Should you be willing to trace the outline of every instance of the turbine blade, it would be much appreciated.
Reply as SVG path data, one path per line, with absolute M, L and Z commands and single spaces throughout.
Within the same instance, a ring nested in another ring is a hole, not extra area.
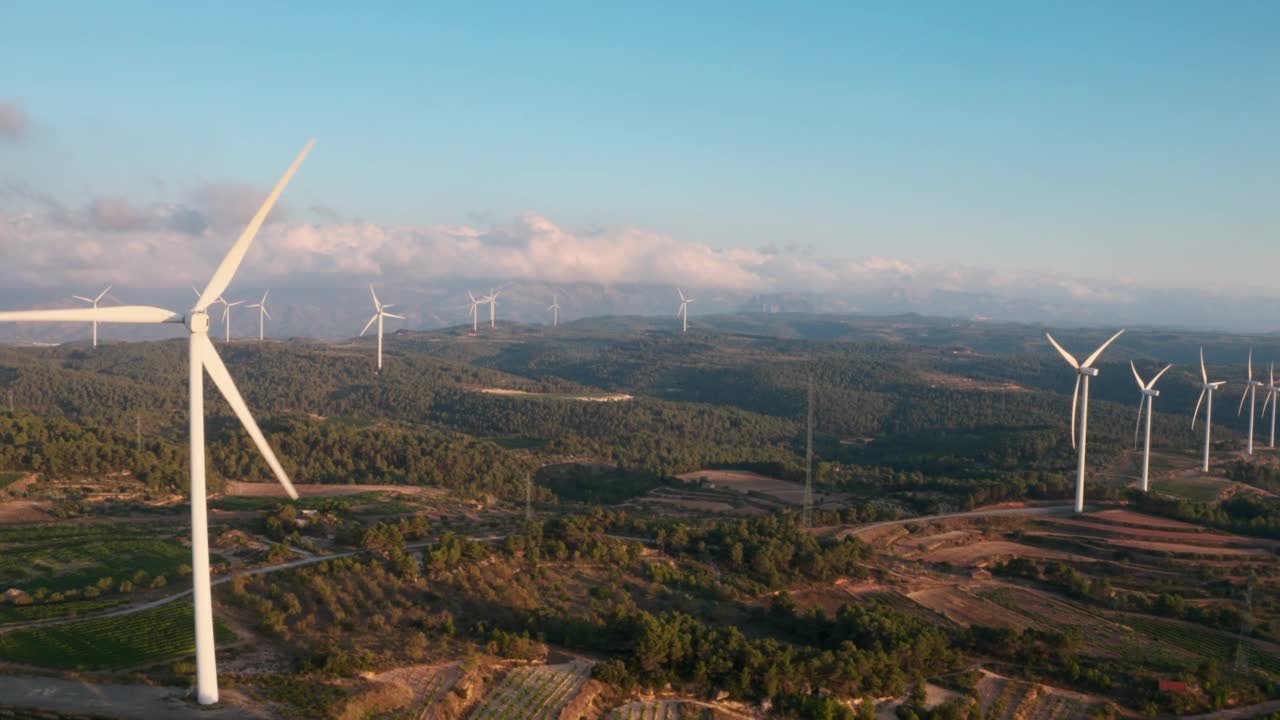
M 369 287 L 371 294 L 372 298 L 376 308 L 381 309 L 382 307 L 372 284 L 370 284 Z
M 1131 359 L 1130 363 L 1131 369 L 1139 387 L 1140 388 L 1145 388 L 1145 385 L 1136 368 L 1136 367 Z
M 467 293 L 470 300 L 473 304 L 477 302 L 476 299 L 471 291 L 468 291 Z
M 1252 348 L 1249 349 L 1248 356 L 1247 366 L 1248 370 L 1248 380 L 1252 381 L 1253 377 L 1252 364 Z
M 384 317 L 394 318 L 399 319 L 406 319 L 405 316 L 398 315 L 390 313 L 383 313 Z
M 364 327 L 361 332 L 359 336 L 364 336 L 364 335 L 378 318 L 380 313 L 375 313 L 374 315 Z
M 1264 400 L 1264 404 L 1261 410 L 1261 415 L 1265 416 L 1268 405 L 1275 393 L 1269 390 L 1265 395 Z
M 1050 334 L 1046 332 L 1046 336 L 1052 345 L 1071 366 L 1078 369 L 1080 365 L 1074 357 L 1063 348 L 1057 342 Z
M 1123 328 L 1111 337 L 1089 356 L 1083 363 L 1083 367 L 1092 367 L 1092 363 L 1102 354 L 1104 350 L 1118 338 L 1124 332 Z
M 682 302 L 687 300 L 683 294 L 682 290 L 679 288 L 677 288 L 678 294 Z
M 101 300 L 113 287 L 109 285 L 95 298 L 95 302 Z
M 179 323 L 185 321 L 183 316 L 161 308 L 146 306 L 110 306 L 110 307 L 0 312 L 0 322 L 92 322 L 142 324 Z
M 1242 412 L 1245 401 L 1248 398 L 1250 390 L 1252 386 L 1247 385 L 1244 392 L 1242 394 L 1241 400 L 1238 408 L 1237 415 L 1239 416 Z
M 1173 367 L 1173 364 L 1170 364 L 1158 372 L 1146 386 L 1146 389 L 1152 389 L 1156 383 L 1163 374 Z
M 269 294 L 269 290 L 265 291 L 264 292 L 264 296 L 263 294 L 261 301 L 260 299 L 260 304 L 265 305 Z
M 1200 351 L 1200 367 L 1202 378 L 1202 382 L 1207 385 L 1208 382 L 1207 375 L 1207 371 L 1205 366 L 1203 348 L 1201 346 Z
M 1191 427 L 1194 431 L 1196 421 L 1198 417 L 1198 413 L 1208 388 L 1202 389 L 1202 390 L 1193 413 L 1193 417 Z
M 312 139 L 303 149 L 284 174 L 220 264 L 196 304 L 196 310 L 204 310 L 225 291 L 234 277 L 244 257 L 265 220 L 286 187 L 314 144 Z
M 1081 380 L 1081 376 L 1077 373 L 1075 389 L 1073 391 L 1071 422 L 1071 429 L 1072 447 L 1076 448 L 1076 423 L 1077 409 Z
M 71 296 L 75 299 L 90 303 L 96 302 L 93 299 L 81 296 Z
M 200 350 L 202 365 L 229 404 L 264 457 L 278 480 L 292 499 L 298 499 L 298 495 L 294 487 L 262 433 L 212 343 L 206 335 L 198 333 L 197 346 Z
M 260 309 L 263 314 L 268 319 L 272 319 L 264 304 L 260 308 Z

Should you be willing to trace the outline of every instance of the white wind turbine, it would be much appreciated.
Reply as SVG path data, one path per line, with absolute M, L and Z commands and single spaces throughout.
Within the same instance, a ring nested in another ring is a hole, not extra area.
M 386 312 L 387 308 L 394 307 L 394 305 L 380 303 L 372 285 L 369 286 L 375 307 L 375 314 L 370 319 L 359 335 L 363 337 L 376 320 L 377 324 L 377 368 L 380 373 L 382 367 L 383 331 L 383 322 L 384 318 L 406 319 L 403 316 Z
M 681 289 L 677 288 L 678 294 L 681 300 L 681 304 L 677 314 L 682 320 L 682 332 L 687 332 L 688 317 L 688 305 L 693 302 L 695 302 L 695 298 L 686 298 Z
M 1256 407 L 1256 393 L 1258 388 L 1264 386 L 1261 382 L 1254 379 L 1252 369 L 1252 348 L 1250 348 L 1248 358 L 1248 377 L 1246 390 L 1241 399 L 1237 414 L 1240 415 L 1243 409 L 1245 399 L 1248 398 L 1250 407 L 1249 426 L 1247 445 L 1247 454 L 1252 456 L 1254 441 L 1254 419 Z
M 1201 405 L 1207 396 L 1205 431 L 1202 471 L 1209 472 L 1209 458 L 1211 443 L 1211 427 L 1213 400 L 1213 392 L 1226 383 L 1223 381 L 1209 382 L 1204 360 L 1203 348 L 1200 348 L 1200 366 L 1202 378 L 1202 390 L 1196 405 L 1191 426 L 1193 430 Z
M 150 306 L 115 306 L 106 308 L 7 312 L 0 313 L 0 321 L 71 322 L 96 321 L 141 324 L 185 324 L 189 331 L 189 424 L 192 531 L 192 566 L 196 659 L 196 691 L 198 703 L 206 705 L 218 702 L 218 694 L 209 566 L 209 545 L 206 501 L 203 389 L 203 376 L 206 371 L 241 422 L 288 495 L 296 500 L 297 493 L 257 424 L 208 336 L 210 324 L 208 309 L 229 285 L 260 228 L 281 194 L 312 147 L 313 142 L 309 142 L 285 173 L 221 262 L 193 308 L 184 314 Z
M 229 343 L 231 337 L 230 326 L 231 308 L 243 304 L 243 301 L 228 302 L 224 299 L 219 299 L 223 305 L 222 321 L 223 321 L 225 332 L 225 342 Z
M 113 286 L 109 286 L 94 298 L 90 298 L 81 296 L 73 296 L 73 298 L 91 304 L 95 311 L 98 307 L 100 302 L 107 294 Z M 92 347 L 96 348 L 98 344 L 98 320 L 92 321 Z
M 264 339 L 264 319 L 271 319 L 267 309 L 266 302 L 269 290 L 264 292 L 261 300 L 257 303 L 248 305 L 247 308 L 255 308 L 259 309 L 259 340 L 261 343 Z
M 491 288 L 490 294 L 482 298 L 481 302 L 490 306 L 490 320 L 491 328 L 496 327 L 496 300 L 501 292 L 500 288 L 496 290 Z
M 1098 375 L 1098 369 L 1091 367 L 1105 349 L 1125 331 L 1121 330 L 1111 337 L 1081 363 L 1077 362 L 1075 358 L 1058 344 L 1047 332 L 1046 335 L 1053 346 L 1068 363 L 1076 370 L 1077 376 L 1072 405 L 1072 445 L 1078 449 L 1078 461 L 1075 506 L 1075 512 L 1083 512 L 1086 457 L 1089 387 L 1090 378 Z M 1076 431 L 1077 404 L 1079 404 L 1079 440 L 1077 444 Z M 1083 379 L 1083 394 L 1081 394 L 1081 379 Z
M 558 301 L 557 296 L 553 294 L 553 303 L 546 309 L 553 312 L 553 327 L 558 327 L 558 315 L 560 308 Z
M 473 324 L 473 334 L 476 334 L 478 330 L 478 306 L 485 303 L 484 299 L 478 299 L 469 290 L 467 293 L 470 301 L 469 310 Z
M 1146 411 L 1146 427 L 1141 479 L 1141 487 L 1143 492 L 1147 492 L 1149 485 L 1149 467 L 1153 405 L 1153 399 L 1160 394 L 1154 387 L 1159 378 L 1173 366 L 1171 364 L 1162 369 L 1148 382 L 1144 383 L 1132 361 L 1129 362 L 1140 391 L 1140 400 L 1137 424 L 1135 428 L 1135 447 L 1137 443 L 1138 433 L 1141 427 L 1144 407 Z
M 1280 393 L 1280 386 L 1276 385 L 1274 371 L 1274 362 L 1270 364 L 1269 377 L 1269 382 L 1266 388 L 1267 395 L 1264 401 L 1264 405 L 1262 409 L 1262 413 L 1265 417 L 1268 403 L 1270 403 L 1272 412 L 1271 417 L 1270 438 L 1269 445 L 1273 450 L 1275 446 L 1276 419 L 1277 411 L 1277 394 Z

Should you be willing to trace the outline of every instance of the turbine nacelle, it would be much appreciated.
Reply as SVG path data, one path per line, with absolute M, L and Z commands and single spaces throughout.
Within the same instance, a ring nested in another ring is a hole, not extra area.
M 1147 396 L 1154 397 L 1158 397 L 1161 391 L 1153 389 L 1143 388 L 1140 391 L 1142 395 Z
M 211 321 L 207 312 L 202 310 L 192 311 L 185 319 L 185 323 L 191 333 L 203 333 L 207 334 L 211 325 Z
M 1099 372 L 1097 368 L 1089 367 L 1081 367 L 1076 370 L 1080 375 L 1092 377 L 1096 377 Z

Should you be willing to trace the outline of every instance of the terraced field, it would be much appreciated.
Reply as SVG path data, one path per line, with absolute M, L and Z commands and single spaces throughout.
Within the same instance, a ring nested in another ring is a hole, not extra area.
M 189 603 L 172 603 L 152 610 L 116 617 L 96 619 L 54 626 L 15 631 L 0 635 L 0 659 L 27 665 L 65 670 L 122 669 L 148 665 L 163 660 L 194 654 L 193 610 Z M 215 620 L 215 633 L 220 644 L 233 641 L 236 635 L 228 628 Z
M 592 664 L 584 661 L 574 661 L 560 665 L 546 665 L 516 668 L 503 679 L 485 698 L 470 716 L 471 720 L 551 720 L 558 717 L 560 711 L 580 690 L 589 679 Z

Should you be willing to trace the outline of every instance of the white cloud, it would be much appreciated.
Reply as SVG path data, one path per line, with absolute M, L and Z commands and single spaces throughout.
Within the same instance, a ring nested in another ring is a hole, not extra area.
M 0 100 L 0 141 L 19 142 L 25 138 L 29 124 L 27 114 L 16 102 Z

